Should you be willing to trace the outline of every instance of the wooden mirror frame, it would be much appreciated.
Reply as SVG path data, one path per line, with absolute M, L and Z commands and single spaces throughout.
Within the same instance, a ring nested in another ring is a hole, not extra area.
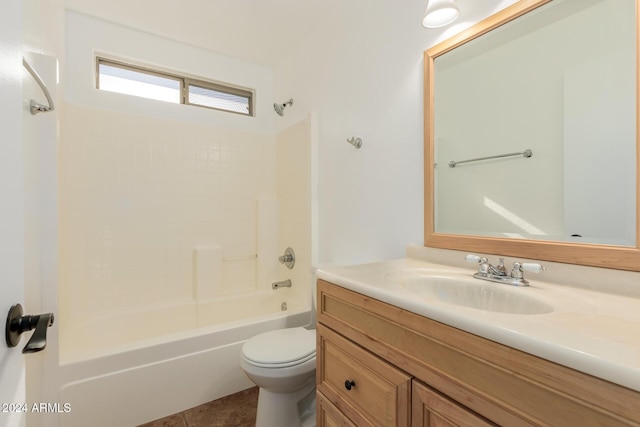
M 434 117 L 434 83 L 433 79 L 434 61 L 437 57 L 537 8 L 553 0 L 521 0 L 464 31 L 438 44 L 424 52 L 425 81 L 424 108 L 425 142 L 424 140 L 425 190 L 424 220 L 425 234 L 424 245 L 428 247 L 466 251 L 479 254 L 492 254 L 533 259 L 634 271 L 640 271 L 640 212 L 638 208 L 640 204 L 640 150 L 638 146 L 640 122 L 640 86 L 639 71 L 640 44 L 638 26 L 640 22 L 639 4 L 640 0 L 636 0 L 636 169 L 636 229 L 635 246 L 620 246 L 502 238 L 439 233 L 435 232 L 434 211 Z

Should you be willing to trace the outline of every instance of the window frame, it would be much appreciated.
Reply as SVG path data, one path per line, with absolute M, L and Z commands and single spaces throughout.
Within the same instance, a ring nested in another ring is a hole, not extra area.
M 189 76 L 152 68 L 152 67 L 141 65 L 96 55 L 95 68 L 95 81 L 96 89 L 101 90 L 100 85 L 100 66 L 101 64 L 122 69 L 164 78 L 174 80 L 178 82 L 180 95 L 179 104 L 221 111 L 240 115 L 244 116 L 255 117 L 254 110 L 255 90 L 253 90 L 223 83 Z M 209 106 L 196 103 L 191 103 L 189 99 L 189 86 L 194 86 L 210 90 L 246 98 L 248 102 L 248 109 L 247 113 Z

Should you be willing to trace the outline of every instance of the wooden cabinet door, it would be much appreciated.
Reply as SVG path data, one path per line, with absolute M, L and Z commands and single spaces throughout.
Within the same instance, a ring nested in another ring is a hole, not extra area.
M 409 427 L 411 379 L 407 374 L 327 328 L 318 324 L 317 381 L 317 389 L 355 424 L 359 426 L 396 427 Z
M 415 380 L 412 382 L 412 427 L 488 427 L 496 425 L 465 408 L 457 403 L 425 385 Z
M 343 413 L 332 404 L 328 400 L 322 393 L 317 393 L 317 427 L 356 427 Z

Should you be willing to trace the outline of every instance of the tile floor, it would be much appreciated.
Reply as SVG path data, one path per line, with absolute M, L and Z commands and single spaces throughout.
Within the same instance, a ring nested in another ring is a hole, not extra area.
M 222 398 L 187 410 L 183 412 L 144 424 L 137 427 L 254 427 L 257 406 L 258 390 L 257 386 Z

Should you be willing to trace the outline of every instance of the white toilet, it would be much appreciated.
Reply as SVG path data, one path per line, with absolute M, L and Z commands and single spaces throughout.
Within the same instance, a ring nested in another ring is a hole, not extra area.
M 259 387 L 256 427 L 315 427 L 315 379 L 316 357 L 316 330 L 297 327 L 266 332 L 253 337 L 244 343 L 242 348 L 241 367 L 249 378 Z

